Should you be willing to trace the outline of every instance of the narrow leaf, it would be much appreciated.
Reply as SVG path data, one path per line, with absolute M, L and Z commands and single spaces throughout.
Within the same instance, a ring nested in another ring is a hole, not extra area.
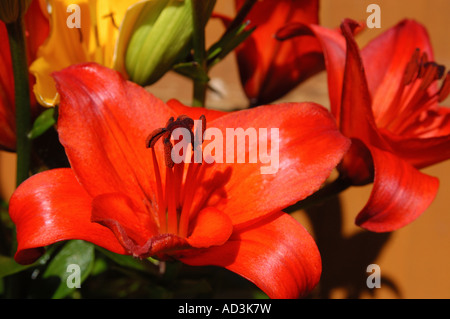
M 28 138 L 33 139 L 34 139 L 40 136 L 56 123 L 55 112 L 55 108 L 49 108 L 40 114 L 35 121 L 31 130 L 28 134 Z

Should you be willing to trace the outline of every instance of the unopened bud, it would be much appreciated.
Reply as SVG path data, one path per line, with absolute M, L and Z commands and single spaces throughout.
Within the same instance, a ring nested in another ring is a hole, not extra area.
M 21 19 L 27 10 L 31 0 L 0 0 L 0 19 L 6 24 L 15 22 L 19 19 Z
M 187 56 L 191 48 L 193 32 L 193 23 L 192 0 L 154 0 L 145 2 L 130 9 L 124 19 L 116 53 L 116 61 L 115 68 L 121 71 L 125 71 L 130 80 L 141 85 L 148 85 L 157 81 L 181 59 Z M 209 18 L 216 0 L 205 0 L 204 10 L 202 14 L 205 22 Z

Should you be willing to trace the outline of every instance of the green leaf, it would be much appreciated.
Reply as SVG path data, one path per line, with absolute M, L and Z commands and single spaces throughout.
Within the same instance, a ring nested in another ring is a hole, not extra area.
M 207 58 L 208 62 L 208 69 L 222 60 L 240 44 L 246 40 L 251 34 L 254 31 L 255 27 L 248 30 L 246 30 L 248 23 L 245 23 L 240 26 L 234 29 L 227 33 L 217 42 L 210 47 Z
M 43 279 L 49 279 L 57 284 L 52 296 L 55 299 L 64 298 L 76 288 L 72 286 L 78 279 L 80 284 L 89 276 L 94 264 L 94 245 L 90 243 L 80 240 L 73 240 L 66 243 L 62 249 L 58 253 L 49 264 L 43 275 Z M 75 277 L 79 275 L 79 278 Z
M 55 112 L 55 108 L 49 108 L 41 113 L 36 119 L 31 130 L 28 134 L 28 138 L 33 139 L 34 139 L 40 136 L 56 123 Z
M 32 264 L 26 265 L 22 265 L 17 263 L 13 258 L 8 256 L 0 255 L 0 278 L 2 278 L 20 272 L 29 268 L 38 266 L 43 265 L 48 261 L 53 250 L 51 246 L 39 259 Z
M 196 62 L 187 62 L 183 63 L 179 63 L 173 66 L 174 71 L 182 75 L 192 79 L 198 81 L 205 83 L 209 82 L 209 78 L 205 70 Z
M 21 265 L 19 264 L 11 257 L 0 255 L 0 278 L 1 278 L 17 273 L 26 269 L 32 266 L 33 265 Z
M 99 251 L 112 261 L 121 266 L 127 268 L 153 274 L 154 275 L 158 275 L 158 267 L 151 263 L 144 260 L 137 259 L 127 255 L 122 255 L 114 253 L 102 248 L 97 246 L 97 250 Z

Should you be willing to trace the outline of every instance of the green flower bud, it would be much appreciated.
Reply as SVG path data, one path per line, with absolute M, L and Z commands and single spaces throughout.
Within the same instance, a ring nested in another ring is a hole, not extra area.
M 2 0 L 0 3 L 0 19 L 6 24 L 16 22 L 19 18 L 21 19 L 27 10 L 31 0 Z
M 141 85 L 148 85 L 157 81 L 181 59 L 185 58 L 192 47 L 193 23 L 192 0 L 151 0 L 137 8 L 131 18 L 125 17 L 122 27 L 125 34 L 121 36 L 129 39 L 119 39 L 118 47 L 126 45 L 126 50 L 118 48 L 118 54 L 125 53 L 123 66 L 130 80 Z M 216 0 L 204 0 L 204 6 L 201 13 L 204 23 L 208 20 Z M 133 27 L 126 25 L 134 22 Z M 121 59 L 120 55 L 115 58 Z

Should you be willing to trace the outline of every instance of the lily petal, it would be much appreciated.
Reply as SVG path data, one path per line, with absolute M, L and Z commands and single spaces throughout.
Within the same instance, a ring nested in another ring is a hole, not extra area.
M 58 124 L 58 130 L 61 142 L 64 146 L 72 168 L 82 184 L 93 197 L 102 193 L 111 193 L 120 192 L 124 194 L 142 194 L 151 190 L 154 179 L 152 158 L 145 142 L 148 134 L 157 128 L 164 127 L 168 119 L 176 114 L 161 101 L 137 85 L 123 79 L 118 72 L 93 63 L 70 67 L 54 74 L 58 89 L 61 95 Z M 107 171 L 109 174 L 96 174 L 101 171 Z M 162 156 L 162 151 L 156 154 Z
M 319 41 L 322 47 L 327 73 L 327 78 L 331 111 L 335 116 L 339 124 L 340 118 L 340 108 L 344 74 L 344 70 L 346 55 L 346 44 L 345 39 L 338 30 L 330 29 L 317 25 L 309 25 L 309 27 Z
M 43 252 L 43 247 L 59 241 L 75 239 L 85 240 L 117 253 L 126 253 L 110 230 L 96 223 L 91 223 L 91 203 L 92 199 L 81 186 L 78 182 L 71 169 L 62 168 L 43 172 L 31 177 L 19 186 L 11 198 L 9 211 L 12 221 L 16 224 L 18 248 L 14 259 L 21 264 L 28 264 L 34 262 Z
M 0 51 L 0 148 L 9 151 L 15 150 L 16 146 L 16 136 L 15 132 L 16 128 L 15 119 L 15 100 L 13 72 L 8 37 L 5 24 L 1 21 L 0 22 Z M 41 10 L 38 0 L 33 0 L 30 4 L 24 18 L 28 62 L 29 65 L 36 57 L 37 50 L 47 37 L 49 32 L 49 25 L 48 21 Z M 36 80 L 30 73 L 29 77 L 30 85 L 30 102 L 33 115 L 37 114 L 36 100 L 32 91 L 32 86 Z
M 195 107 L 187 106 L 175 99 L 170 99 L 165 103 L 177 114 L 182 115 L 186 115 L 194 120 L 199 119 L 201 115 L 204 115 L 209 122 L 224 115 L 228 114 L 227 112 L 209 109 L 201 107 Z
M 376 126 L 372 111 L 372 105 L 371 98 L 362 61 L 360 57 L 359 49 L 353 36 L 353 30 L 359 25 L 351 20 L 345 20 L 342 26 L 342 32 L 346 40 L 347 48 L 342 91 L 340 113 L 340 129 L 345 136 L 360 138 L 364 142 L 376 146 L 383 147 L 385 143 L 380 135 Z
M 5 24 L 0 20 L 0 37 L 5 40 L 0 42 L 0 148 L 12 151 L 16 147 L 15 124 L 15 108 L 14 83 L 9 44 L 7 40 L 8 36 Z
M 420 169 L 442 162 L 450 158 L 450 133 L 449 135 L 426 138 L 400 138 L 396 136 L 390 135 L 386 138 L 398 154 L 416 168 Z
M 196 266 L 207 265 L 221 266 L 242 276 L 253 282 L 271 298 L 296 298 L 305 295 L 313 289 L 318 282 L 321 274 L 321 257 L 315 242 L 308 232 L 296 220 L 281 211 L 267 219 L 246 229 L 234 233 L 228 242 L 221 246 L 198 251 L 193 254 L 181 257 L 182 261 L 187 264 Z
M 27 55 L 29 59 L 29 65 L 33 62 L 37 55 L 38 51 L 41 46 L 45 41 L 49 35 L 50 27 L 48 19 L 48 15 L 44 10 L 43 12 L 42 2 L 38 0 L 32 0 L 24 17 L 24 22 L 26 26 L 26 38 L 28 54 Z
M 270 0 L 256 2 L 246 18 L 250 23 L 249 28 L 257 26 L 248 39 L 237 48 L 236 52 L 242 84 L 247 95 L 254 105 L 260 105 L 269 103 L 281 97 L 304 80 L 324 69 L 322 54 L 316 39 L 312 37 L 306 37 L 291 39 L 284 41 L 278 41 L 275 37 L 277 30 L 289 22 L 299 22 L 307 24 L 319 22 L 318 11 L 319 2 L 315 0 L 300 1 Z M 245 1 L 236 0 L 236 8 L 240 8 Z
M 96 62 L 111 68 L 113 64 L 115 44 L 119 33 L 119 28 L 127 8 L 139 0 L 122 0 L 118 1 L 102 0 L 95 1 L 79 0 L 48 0 L 52 10 L 50 17 L 52 26 L 50 36 L 47 41 L 38 52 L 38 57 L 30 67 L 30 71 L 36 78 L 34 89 L 36 97 L 40 104 L 48 107 L 55 106 L 59 101 L 59 96 L 51 73 L 75 64 L 89 62 Z M 80 27 L 67 27 L 67 21 L 68 17 L 67 12 L 71 5 L 78 5 L 80 9 Z
M 428 207 L 434 199 L 437 193 L 439 183 L 438 179 L 422 173 L 402 159 L 391 153 L 369 146 L 368 148 L 373 158 L 375 175 L 373 187 L 371 195 L 366 205 L 356 218 L 356 224 L 368 230 L 376 232 L 386 232 L 398 229 L 408 224 L 420 216 Z
M 119 193 L 113 193 L 111 194 L 103 194 L 96 197 L 92 200 L 92 213 L 91 220 L 111 229 L 125 248 L 124 239 L 115 226 L 118 225 L 125 231 L 126 235 L 134 241 L 138 245 L 142 246 L 146 243 L 148 239 L 158 234 L 158 229 L 154 217 L 153 219 L 142 204 L 123 194 Z
M 222 245 L 228 240 L 233 230 L 232 222 L 228 216 L 219 210 L 212 207 L 208 207 L 199 212 L 196 218 L 196 222 L 193 228 L 194 228 L 191 234 L 187 239 L 188 243 L 192 246 L 198 248 L 206 248 L 215 245 Z
M 278 211 L 303 199 L 319 189 L 342 158 L 351 142 L 339 132 L 334 119 L 326 109 L 314 103 L 282 103 L 284 104 L 262 106 L 228 114 L 209 123 L 208 127 L 219 129 L 224 135 L 223 145 L 224 153 L 223 163 L 215 163 L 209 168 L 205 167 L 205 175 L 215 184 L 205 183 L 209 187 L 198 194 L 202 198 L 208 195 L 208 206 L 215 206 L 230 216 L 234 225 L 259 218 L 268 213 Z M 239 141 L 233 145 L 226 145 L 233 140 L 233 127 L 249 132 L 255 132 L 257 138 L 249 138 L 247 142 Z M 246 163 L 239 163 L 238 156 L 245 155 Z M 268 141 L 267 146 L 267 157 L 264 153 L 264 144 Z M 211 195 L 211 189 L 215 189 L 215 193 Z M 252 190 L 242 193 L 242 189 Z M 246 144 L 246 149 L 239 149 Z

